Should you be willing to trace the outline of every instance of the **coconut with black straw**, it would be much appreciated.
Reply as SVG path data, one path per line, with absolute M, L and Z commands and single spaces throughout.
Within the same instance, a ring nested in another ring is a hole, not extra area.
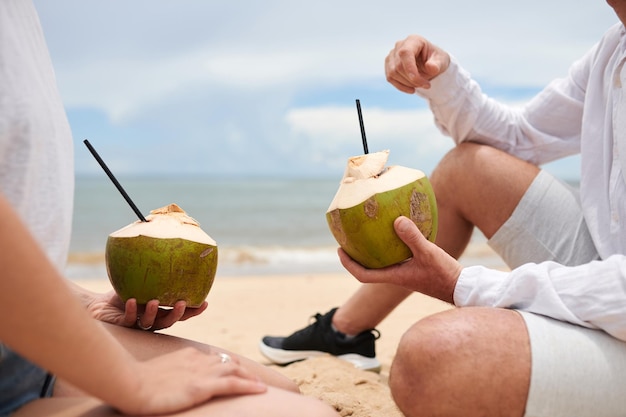
M 349 158 L 344 176 L 336 193 L 326 213 L 326 218 L 331 232 L 343 250 L 353 259 L 367 268 L 380 268 L 401 262 L 412 256 L 411 251 L 395 232 L 393 223 L 400 216 L 404 216 L 412 220 L 428 240 L 434 241 L 437 230 L 437 209 L 434 193 L 428 179 L 424 173 L 418 170 L 399 166 L 386 167 L 389 151 L 368 153 L 362 114 L 359 100 L 356 101 L 364 150 L 365 154 Z
M 134 298 L 139 305 L 157 299 L 160 306 L 172 306 L 183 300 L 187 307 L 201 307 L 212 286 L 217 268 L 218 252 L 217 243 L 201 229 L 198 223 L 175 203 L 155 210 L 146 218 L 140 212 L 90 143 L 85 139 L 85 144 L 140 219 L 108 235 L 105 251 L 105 261 L 108 277 L 115 291 L 123 301 Z M 152 328 L 143 326 L 138 317 L 137 326 L 144 330 Z

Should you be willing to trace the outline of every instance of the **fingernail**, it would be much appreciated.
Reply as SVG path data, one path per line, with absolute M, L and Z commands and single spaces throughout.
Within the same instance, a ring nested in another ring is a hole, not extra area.
M 408 230 L 410 221 L 407 217 L 401 216 L 396 220 L 396 228 L 398 232 L 404 232 Z

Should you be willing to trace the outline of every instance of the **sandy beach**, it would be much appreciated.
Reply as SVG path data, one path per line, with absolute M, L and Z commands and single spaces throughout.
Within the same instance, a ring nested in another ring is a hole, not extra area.
M 163 332 L 219 346 L 269 365 L 268 361 L 261 355 L 257 347 L 261 337 L 268 334 L 277 335 L 286 335 L 308 324 L 311 316 L 318 312 L 324 313 L 332 307 L 341 305 L 360 285 L 353 277 L 346 273 L 262 276 L 239 276 L 217 277 L 213 287 L 207 299 L 209 306 L 206 312 L 194 319 L 179 323 Z M 380 374 L 357 370 L 349 364 L 331 357 L 323 357 L 275 368 L 297 382 L 304 394 L 320 398 L 334 406 L 343 416 L 366 417 L 384 417 L 402 416 L 393 403 L 386 384 L 390 365 L 398 342 L 404 331 L 417 320 L 432 313 L 450 308 L 446 303 L 418 294 L 413 294 L 378 327 L 382 336 L 377 342 L 377 355 L 383 366 Z M 77 283 L 95 291 L 106 291 L 110 289 L 109 281 L 105 278 L 97 280 L 76 280 Z

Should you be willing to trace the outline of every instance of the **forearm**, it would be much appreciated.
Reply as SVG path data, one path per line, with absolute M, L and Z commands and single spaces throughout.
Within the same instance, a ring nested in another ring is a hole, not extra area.
M 449 69 L 432 81 L 430 89 L 417 89 L 416 93 L 427 100 L 435 118 L 436 124 L 443 133 L 453 138 L 457 144 L 466 141 L 472 141 L 492 146 L 534 164 L 538 165 L 579 152 L 580 122 L 582 115 L 582 97 L 576 94 L 573 81 L 569 78 L 552 83 L 524 106 L 511 106 L 493 99 L 484 94 L 479 85 L 473 80 L 468 72 L 461 68 L 456 60 L 452 59 Z
M 455 290 L 454 303 L 460 306 L 478 305 L 518 309 L 551 317 L 556 319 L 591 328 L 599 328 L 619 339 L 626 341 L 626 270 L 626 257 L 618 254 L 603 261 L 598 261 L 574 267 L 567 267 L 551 262 L 539 264 L 527 264 L 508 273 L 479 267 L 466 268 L 462 273 Z
M 86 308 L 94 301 L 96 294 L 77 284 L 70 280 L 65 280 L 71 291 L 78 300 L 83 307 Z
M 25 357 L 76 385 L 82 389 L 107 401 L 124 398 L 135 388 L 136 380 L 132 367 L 134 362 L 130 357 L 95 320 L 91 319 L 72 292 L 66 282 L 49 262 L 46 256 L 33 239 L 4 198 L 0 197 L 0 264 L 4 265 L 0 282 L 0 340 Z

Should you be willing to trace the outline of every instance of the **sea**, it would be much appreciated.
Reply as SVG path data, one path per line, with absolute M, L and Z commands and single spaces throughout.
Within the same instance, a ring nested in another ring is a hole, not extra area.
M 147 177 L 119 177 L 118 181 L 139 211 L 146 217 L 151 210 L 175 203 L 198 221 L 202 229 L 218 243 L 218 275 L 225 276 L 325 273 L 344 272 L 337 256 L 337 245 L 327 225 L 325 213 L 338 188 L 340 178 L 270 178 L 262 177 L 228 178 L 151 176 Z M 109 234 L 135 221 L 139 218 L 110 179 L 104 175 L 78 176 L 76 180 L 73 227 L 69 260 L 65 273 L 69 279 L 101 279 L 107 277 L 104 261 L 105 245 Z M 486 247 L 484 238 L 478 231 L 472 238 L 469 255 L 462 258 L 465 264 L 498 264 L 499 260 Z

